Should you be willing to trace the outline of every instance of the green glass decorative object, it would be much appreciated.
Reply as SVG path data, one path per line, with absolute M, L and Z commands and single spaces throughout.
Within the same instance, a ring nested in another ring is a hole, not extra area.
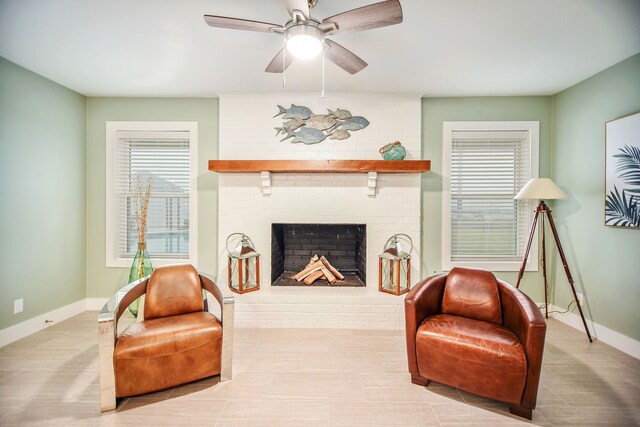
M 399 141 L 395 141 L 384 146 L 379 150 L 384 160 L 403 160 L 406 155 L 406 150 Z
M 138 242 L 138 249 L 136 253 L 130 270 L 129 283 L 133 282 L 150 274 L 153 270 L 150 258 L 146 248 L 146 242 Z M 139 300 L 135 300 L 129 307 L 129 310 L 136 318 L 138 314 Z

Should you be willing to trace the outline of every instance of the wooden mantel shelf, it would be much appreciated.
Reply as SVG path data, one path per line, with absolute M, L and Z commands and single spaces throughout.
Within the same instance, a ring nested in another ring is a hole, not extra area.
M 209 160 L 209 170 L 214 172 L 225 173 L 267 172 L 276 173 L 367 173 L 371 172 L 388 173 L 422 173 L 430 170 L 430 160 L 425 160 Z
M 209 170 L 220 173 L 244 173 L 259 172 L 262 188 L 262 192 L 265 196 L 271 194 L 271 173 L 368 173 L 367 183 L 369 197 L 375 197 L 377 184 L 377 173 L 422 173 L 430 170 L 430 160 L 424 160 L 209 160 Z

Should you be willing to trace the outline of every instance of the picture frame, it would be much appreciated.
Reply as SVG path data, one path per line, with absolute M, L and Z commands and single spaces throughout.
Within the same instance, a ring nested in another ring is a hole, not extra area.
M 605 127 L 605 216 L 604 221 L 606 226 L 640 229 L 640 112 L 638 112 L 606 122 Z

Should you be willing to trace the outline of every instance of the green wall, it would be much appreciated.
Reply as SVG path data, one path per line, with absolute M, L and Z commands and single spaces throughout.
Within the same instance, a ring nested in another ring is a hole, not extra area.
M 444 121 L 540 121 L 540 143 L 539 172 L 542 177 L 549 176 L 552 141 L 552 108 L 551 97 L 545 96 L 535 97 L 494 97 L 422 98 L 422 126 L 423 158 L 431 160 L 431 172 L 422 175 L 422 212 L 423 218 L 422 243 L 422 270 L 426 276 L 441 271 L 442 175 L 442 125 Z M 544 291 L 540 281 L 541 272 L 531 272 L 525 274 L 520 288 L 536 301 L 544 301 Z M 517 272 L 496 273 L 501 278 L 515 285 L 517 278 Z
M 2 204 L 0 214 L 0 330 L 85 298 L 86 233 L 85 126 L 85 97 L 16 65 L 0 57 L 0 198 Z M 24 298 L 24 312 L 13 315 L 13 301 L 20 298 Z
M 553 97 L 555 130 L 554 135 L 552 178 L 570 197 L 566 200 L 556 202 L 554 212 L 560 236 L 578 291 L 585 293 L 587 313 L 595 322 L 640 341 L 640 311 L 637 306 L 640 301 L 640 230 L 609 227 L 604 225 L 604 174 L 605 122 L 640 111 L 640 53 L 558 94 Z M 556 265 L 555 278 L 555 299 L 558 306 L 566 306 L 570 300 L 570 290 L 563 268 Z
M 218 136 L 218 99 L 147 98 L 87 98 L 87 105 L 87 234 L 87 275 L 88 297 L 108 297 L 127 282 L 129 272 L 127 268 L 109 268 L 105 267 L 106 251 L 105 232 L 106 168 L 105 160 L 106 146 L 105 121 L 198 121 L 198 169 L 197 173 L 198 203 L 198 269 L 205 274 L 215 275 L 217 271 L 217 175 L 208 170 L 208 160 L 217 158 Z

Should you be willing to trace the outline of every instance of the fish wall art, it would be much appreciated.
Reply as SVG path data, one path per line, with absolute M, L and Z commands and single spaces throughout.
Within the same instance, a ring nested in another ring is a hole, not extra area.
M 294 143 L 315 144 L 323 141 L 328 138 L 338 140 L 343 140 L 349 138 L 352 132 L 363 129 L 369 125 L 369 121 L 365 118 L 361 116 L 354 116 L 347 110 L 338 108 L 333 111 L 329 109 L 327 114 L 314 114 L 308 107 L 292 104 L 289 108 L 278 105 L 279 112 L 273 117 L 282 116 L 283 122 L 281 127 L 275 127 L 277 136 L 283 134 L 287 135 L 281 141 L 292 138 L 290 142 Z

